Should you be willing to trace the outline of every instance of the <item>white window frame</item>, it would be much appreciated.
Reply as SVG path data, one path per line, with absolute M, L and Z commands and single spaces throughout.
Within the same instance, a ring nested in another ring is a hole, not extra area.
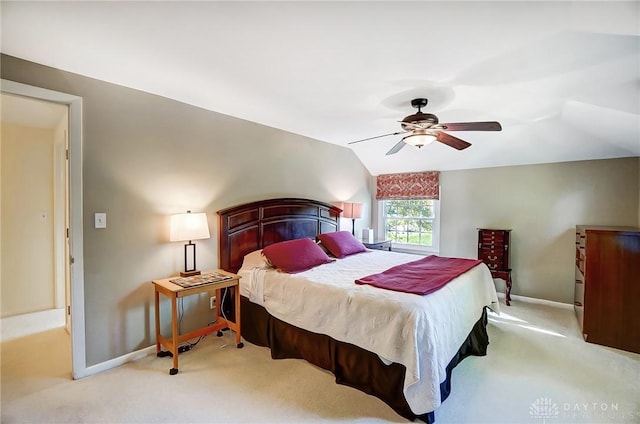
M 430 255 L 433 254 L 439 254 L 440 228 L 440 200 L 434 200 L 433 209 L 434 214 L 433 221 L 433 229 L 432 240 L 433 246 L 422 246 L 396 242 L 392 241 L 392 250 L 395 251 L 416 254 Z M 377 202 L 377 217 L 379 218 L 377 221 L 377 232 L 380 236 L 379 239 L 382 239 L 386 237 L 384 201 L 379 199 Z

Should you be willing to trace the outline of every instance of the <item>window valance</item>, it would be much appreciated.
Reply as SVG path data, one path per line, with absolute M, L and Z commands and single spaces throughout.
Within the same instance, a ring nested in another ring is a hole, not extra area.
M 439 199 L 439 171 L 426 171 L 428 172 L 391 174 L 385 174 L 377 176 L 377 186 L 376 199 L 380 200 L 389 199 Z

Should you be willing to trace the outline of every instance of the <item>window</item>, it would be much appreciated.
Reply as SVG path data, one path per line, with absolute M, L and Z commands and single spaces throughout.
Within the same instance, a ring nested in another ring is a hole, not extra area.
M 393 242 L 395 247 L 408 250 L 438 251 L 439 221 L 438 215 L 439 200 L 423 199 L 413 199 L 411 200 L 385 200 L 381 201 L 385 237 Z

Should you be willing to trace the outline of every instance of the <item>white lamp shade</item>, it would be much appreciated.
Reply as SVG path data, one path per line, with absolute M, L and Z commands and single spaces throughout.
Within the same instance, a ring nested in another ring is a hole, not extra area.
M 210 238 L 208 223 L 206 213 L 182 213 L 180 214 L 171 215 L 170 220 L 170 241 L 182 241 L 204 239 Z
M 361 218 L 362 210 L 362 203 L 352 203 L 344 202 L 343 205 L 343 217 L 346 218 L 358 219 Z
M 424 131 L 417 130 L 412 134 L 401 139 L 406 143 L 414 146 L 420 148 L 433 142 L 437 139 L 437 136 L 430 134 L 424 132 Z

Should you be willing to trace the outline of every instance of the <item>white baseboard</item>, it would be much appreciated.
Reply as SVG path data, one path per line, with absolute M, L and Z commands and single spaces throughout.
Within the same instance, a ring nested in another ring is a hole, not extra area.
M 142 358 L 150 354 L 155 353 L 156 346 L 154 345 L 126 354 L 121 356 L 86 368 L 84 374 L 80 378 L 87 377 L 125 364 Z
M 517 295 L 511 295 L 511 299 L 529 303 L 542 304 L 544 305 L 557 307 L 565 309 L 569 309 L 573 310 L 574 306 L 575 305 L 571 304 L 535 298 Z M 504 298 L 505 294 L 501 292 L 498 292 L 498 298 Z
M 11 316 L 0 319 L 0 341 L 5 342 L 41 332 L 46 331 L 65 326 L 65 308 L 60 308 L 34 312 Z

